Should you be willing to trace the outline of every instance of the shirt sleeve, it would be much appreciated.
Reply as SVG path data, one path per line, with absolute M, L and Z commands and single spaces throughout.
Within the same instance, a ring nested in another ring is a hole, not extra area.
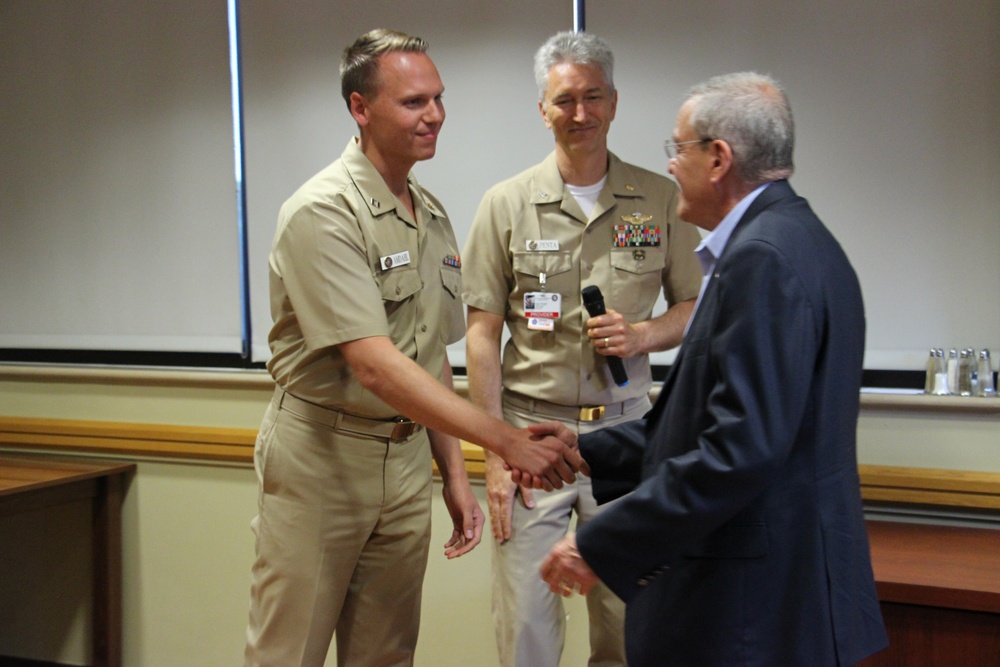
M 486 193 L 477 210 L 463 252 L 463 300 L 467 305 L 502 316 L 506 315 L 509 296 L 513 288 L 513 273 L 508 250 L 512 218 L 514 214 L 510 209 L 509 198 L 500 196 L 493 190 Z
M 345 205 L 313 202 L 292 212 L 287 224 L 275 246 L 274 255 L 277 270 L 308 347 L 314 350 L 369 336 L 389 335 L 380 289 L 374 278 L 356 216 Z

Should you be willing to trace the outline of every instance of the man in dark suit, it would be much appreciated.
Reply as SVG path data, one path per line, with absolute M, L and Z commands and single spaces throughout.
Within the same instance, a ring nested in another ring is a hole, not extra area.
M 791 175 L 794 129 L 787 96 L 773 79 L 752 72 L 718 77 L 694 88 L 678 113 L 672 142 L 668 143 L 669 169 L 680 185 L 679 216 L 709 232 L 697 251 L 704 270 L 703 288 L 682 346 L 653 409 L 643 419 L 581 437 L 581 450 L 591 467 L 598 502 L 628 495 L 553 548 L 541 571 L 554 592 L 588 591 L 598 577 L 626 602 L 626 640 L 629 666 L 850 666 L 888 645 L 873 580 L 856 463 L 856 435 L 865 329 L 862 295 L 855 273 L 840 246 L 786 179 Z

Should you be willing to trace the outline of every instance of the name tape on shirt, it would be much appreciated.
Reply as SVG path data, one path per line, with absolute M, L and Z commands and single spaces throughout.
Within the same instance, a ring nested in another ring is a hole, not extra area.
M 408 250 L 390 255 L 380 257 L 380 266 L 382 270 L 387 270 L 397 266 L 407 265 L 411 262 Z
M 526 250 L 530 252 L 534 252 L 559 251 L 559 241 L 554 239 L 543 240 L 525 240 Z

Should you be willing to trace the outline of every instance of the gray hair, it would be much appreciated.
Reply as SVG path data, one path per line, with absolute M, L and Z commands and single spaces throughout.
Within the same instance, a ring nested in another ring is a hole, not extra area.
M 564 31 L 551 36 L 536 52 L 534 60 L 534 72 L 540 100 L 544 100 L 547 87 L 549 70 L 555 65 L 566 62 L 583 65 L 597 65 L 602 71 L 610 92 L 614 91 L 613 75 L 614 57 L 610 48 L 604 40 L 592 34 L 581 32 Z
M 743 72 L 718 76 L 692 88 L 687 99 L 693 101 L 690 118 L 691 126 L 699 138 L 721 139 L 727 142 L 733 151 L 736 173 L 745 183 L 756 185 L 790 177 L 793 171 L 794 125 L 790 103 L 784 90 L 772 77 L 751 72 Z
M 355 92 L 367 97 L 374 96 L 381 84 L 380 71 L 378 57 L 387 53 L 398 52 L 425 53 L 429 46 L 425 40 L 398 31 L 379 28 L 364 34 L 344 50 L 341 61 L 340 69 L 342 96 L 350 109 L 350 95 Z

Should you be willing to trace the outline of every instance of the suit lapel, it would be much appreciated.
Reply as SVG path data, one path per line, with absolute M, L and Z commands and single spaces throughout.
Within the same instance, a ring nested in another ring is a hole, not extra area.
M 768 187 L 754 200 L 740 219 L 725 248 L 731 247 L 733 241 L 748 222 L 754 219 L 764 210 L 776 202 L 789 197 L 794 197 L 795 193 L 787 180 L 780 180 L 774 182 Z M 647 423 L 647 430 L 656 423 L 669 395 L 683 361 L 686 346 L 682 344 L 664 382 L 657 400 L 648 416 Z M 699 316 L 704 314 L 705 310 L 702 306 L 711 298 L 710 294 L 713 290 L 713 282 L 710 282 L 706 291 L 702 296 L 702 303 L 695 314 L 688 331 L 688 335 L 698 330 Z
M 673 384 L 684 356 L 684 347 L 682 345 L 675 359 L 668 372 L 656 401 L 647 416 L 646 425 L 647 434 L 652 427 L 659 422 L 658 417 L 663 410 L 668 396 L 669 395 Z

